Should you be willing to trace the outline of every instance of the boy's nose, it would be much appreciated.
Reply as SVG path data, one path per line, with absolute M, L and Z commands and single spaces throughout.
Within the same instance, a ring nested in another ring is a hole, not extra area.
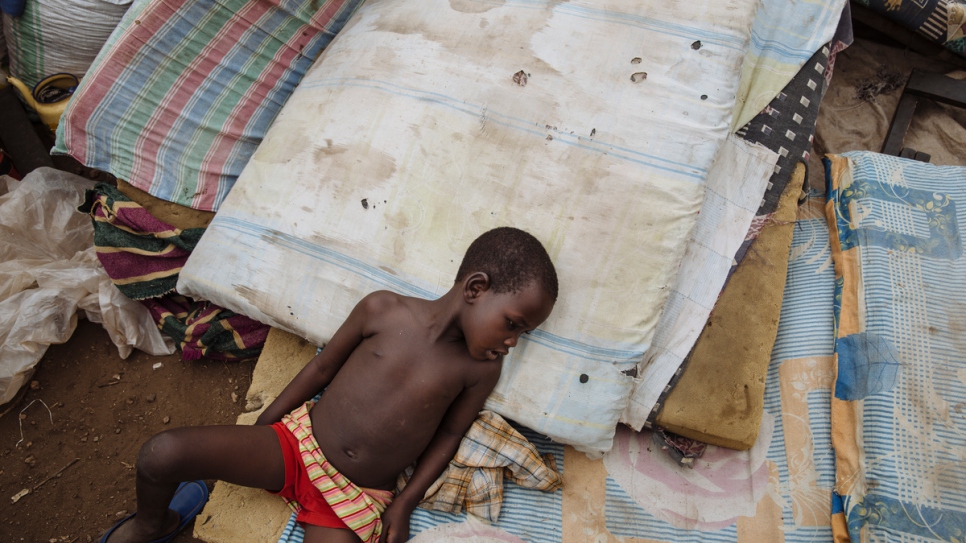
M 505 340 L 504 344 L 510 348 L 515 347 L 518 341 L 517 336 L 513 335 L 515 336 L 511 336 L 506 340 Z

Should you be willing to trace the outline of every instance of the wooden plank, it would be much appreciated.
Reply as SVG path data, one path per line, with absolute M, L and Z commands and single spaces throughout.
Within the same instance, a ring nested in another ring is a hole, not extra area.
M 918 96 L 911 94 L 907 94 L 904 92 L 900 100 L 892 119 L 888 133 L 884 141 L 880 153 L 890 155 L 899 156 L 905 134 L 910 124 L 918 102 Z
M 906 86 L 903 93 L 910 93 L 931 99 L 938 102 L 962 108 L 966 107 L 966 80 L 956 80 L 941 74 L 924 72 L 914 69 Z

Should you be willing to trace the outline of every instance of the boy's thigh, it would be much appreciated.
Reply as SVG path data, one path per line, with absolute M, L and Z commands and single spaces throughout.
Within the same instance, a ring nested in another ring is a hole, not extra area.
M 216 479 L 240 485 L 278 491 L 285 483 L 285 463 L 279 439 L 274 429 L 268 426 L 237 426 L 184 427 L 170 430 L 154 436 L 143 448 L 151 449 L 148 456 L 161 458 L 160 462 L 169 465 L 168 471 L 179 480 Z M 142 461 L 146 453 L 142 449 Z
M 329 528 L 311 525 L 304 525 L 305 534 L 304 543 L 360 543 L 361 539 L 352 530 L 333 528 Z

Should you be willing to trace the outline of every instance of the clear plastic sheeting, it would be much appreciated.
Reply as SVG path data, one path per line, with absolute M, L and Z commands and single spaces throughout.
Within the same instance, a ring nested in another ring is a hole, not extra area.
M 173 341 L 162 336 L 147 309 L 119 292 L 104 271 L 96 257 L 93 241 L 93 228 L 87 215 L 76 212 L 75 208 L 83 200 L 84 190 L 93 187 L 93 183 L 76 175 L 48 168 L 39 168 L 19 182 L 7 176 L 0 177 L 0 404 L 10 401 L 29 378 L 49 345 L 66 342 L 76 327 L 78 309 L 83 311 L 89 320 L 103 324 L 122 357 L 127 358 L 135 347 L 154 356 L 174 353 Z

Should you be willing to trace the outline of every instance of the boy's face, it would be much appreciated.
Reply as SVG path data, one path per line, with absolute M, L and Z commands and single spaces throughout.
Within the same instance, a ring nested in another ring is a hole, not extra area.
M 464 325 L 464 335 L 471 356 L 478 360 L 494 360 L 508 353 L 518 342 L 520 335 L 536 328 L 546 320 L 552 311 L 554 303 L 550 297 L 538 283 L 532 282 L 518 292 L 496 293 L 491 288 L 480 293 L 473 306 Z

